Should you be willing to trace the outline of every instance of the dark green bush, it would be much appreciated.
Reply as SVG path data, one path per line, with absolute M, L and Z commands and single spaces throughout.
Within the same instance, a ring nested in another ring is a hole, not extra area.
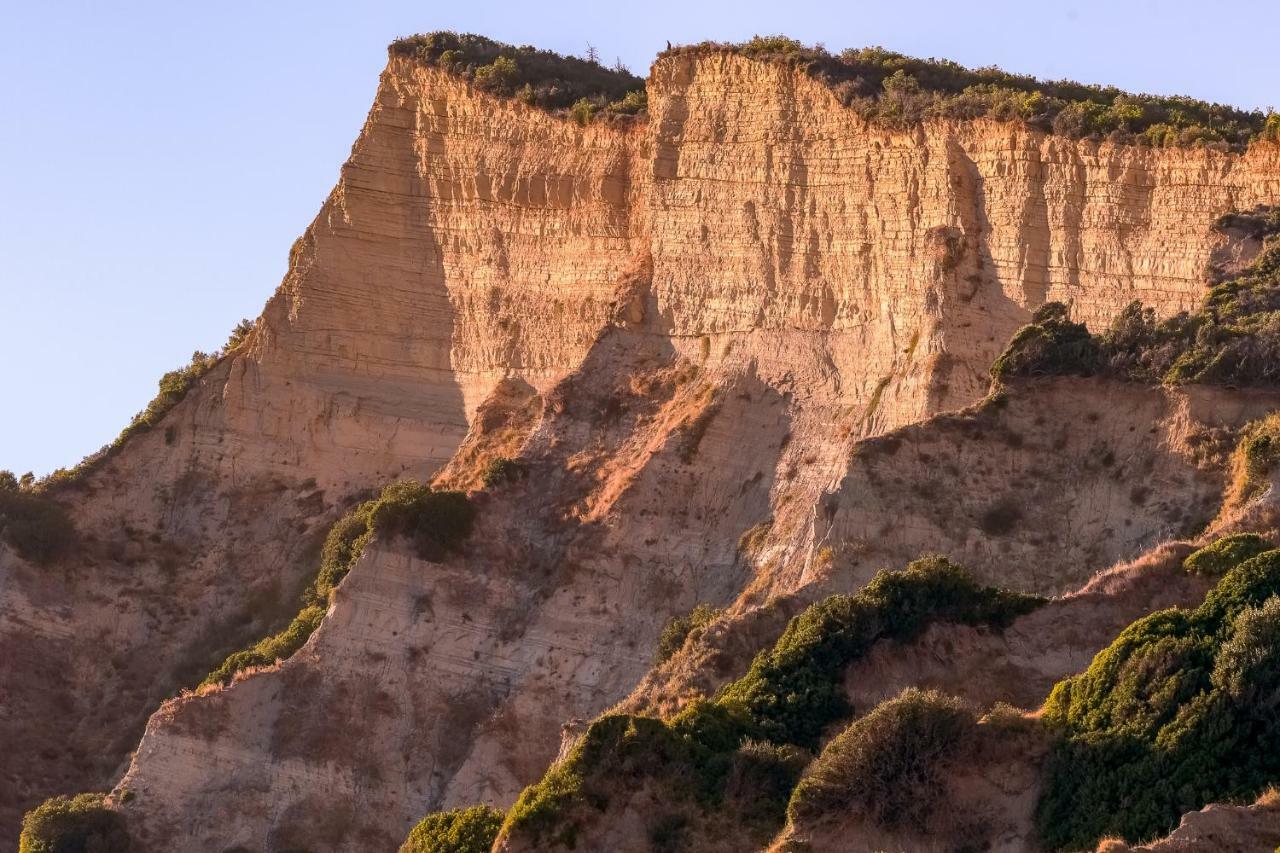
M 1043 842 L 1052 849 L 1091 847 L 1102 836 L 1119 836 L 1131 842 L 1164 834 L 1176 826 L 1182 814 L 1215 801 L 1250 798 L 1280 779 L 1280 720 L 1273 711 L 1280 700 L 1280 607 L 1280 550 L 1255 555 L 1231 567 L 1197 610 L 1163 610 L 1134 623 L 1095 658 L 1088 671 L 1057 684 L 1045 706 L 1044 721 L 1060 738 L 1052 753 L 1036 817 Z
M 428 815 L 416 825 L 398 853 L 489 853 L 503 821 L 503 813 L 491 807 L 481 805 Z
M 19 853 L 128 853 L 132 846 L 122 814 L 105 806 L 103 794 L 81 794 L 74 797 L 59 796 L 48 800 L 25 815 L 19 842 Z
M 858 594 L 831 596 L 795 617 L 772 649 L 758 656 L 747 675 L 726 687 L 714 702 L 695 702 L 668 722 L 642 716 L 608 715 L 595 721 L 567 759 L 553 767 L 541 782 L 525 790 L 507 816 L 504 833 L 517 833 L 539 847 L 572 846 L 588 809 L 605 810 L 611 791 L 636 789 L 653 779 L 670 815 L 698 816 L 676 808 L 689 802 L 731 813 L 733 821 L 766 839 L 780 824 L 805 754 L 828 725 L 852 713 L 843 694 L 843 671 L 881 639 L 911 640 L 935 620 L 1002 627 L 1042 603 L 1040 598 L 977 586 L 962 568 L 939 556 L 915 561 L 903 572 L 882 572 Z
M 46 495 L 33 489 L 28 479 L 24 477 L 25 488 L 8 470 L 0 473 L 0 538 L 20 556 L 35 563 L 45 564 L 55 559 L 75 542 L 76 533 L 73 523 L 62 506 Z
M 562 55 L 528 46 L 515 47 L 478 35 L 440 31 L 399 39 L 390 46 L 391 55 L 410 57 L 468 79 L 479 88 L 499 96 L 516 98 L 530 105 L 555 113 L 569 113 L 583 125 L 598 115 L 636 115 L 645 109 L 644 81 L 620 66 L 610 69 L 594 60 Z
M 665 625 L 660 635 L 657 648 L 656 659 L 658 663 L 665 662 L 682 648 L 687 638 L 695 632 L 699 634 L 722 614 L 723 610 L 704 604 L 698 604 L 688 615 L 672 617 Z
M 355 564 L 369 540 L 377 533 L 387 537 L 404 536 L 413 543 L 418 554 L 425 559 L 438 560 L 460 545 L 471 530 L 475 510 L 462 492 L 436 491 L 412 479 L 387 485 L 377 498 L 360 504 L 331 527 L 322 549 L 320 567 L 315 578 L 305 591 L 300 612 L 284 630 L 259 641 L 249 649 L 232 654 L 201 682 L 201 686 L 229 683 L 237 672 L 250 667 L 265 666 L 289 657 L 303 645 L 321 622 L 327 610 L 331 594 Z
M 506 483 L 515 481 L 523 477 L 526 472 L 523 464 L 515 460 L 505 457 L 498 457 L 491 460 L 486 466 L 482 474 L 482 482 L 485 488 L 491 489 Z
M 1004 380 L 1015 377 L 1054 375 L 1091 375 L 1097 371 L 1100 357 L 1099 346 L 1084 324 L 1070 322 L 1066 305 L 1056 302 L 1045 303 L 1033 315 L 1032 322 L 1018 331 L 991 368 L 993 378 Z
M 1237 386 L 1275 385 L 1280 379 L 1280 237 L 1280 208 L 1262 207 L 1222 217 L 1215 225 L 1263 241 L 1262 251 L 1245 269 L 1233 274 L 1218 272 L 1200 310 L 1159 320 L 1153 310 L 1135 301 L 1120 312 L 1104 335 L 1092 336 L 1082 324 L 1070 323 L 1060 303 L 1049 303 L 1041 309 L 1033 323 L 1018 331 L 991 371 L 998 378 L 1054 374 L 1102 375 L 1139 381 L 1175 384 L 1195 382 Z
M 791 796 L 788 813 L 794 823 L 836 814 L 856 816 L 891 830 L 924 823 L 944 793 L 941 773 L 944 762 L 961 750 L 965 736 L 976 723 L 975 714 L 959 700 L 934 692 L 910 688 L 894 699 L 881 704 L 840 733 L 824 749 Z
M 1233 567 L 1250 558 L 1273 548 L 1271 543 L 1257 534 L 1247 533 L 1226 536 L 1192 553 L 1183 561 L 1183 568 L 1190 573 L 1211 576 L 1220 576 Z
M 1260 111 L 1253 111 L 1176 96 L 1134 95 L 1118 89 L 1066 81 L 1042 81 L 1026 75 L 1012 74 L 993 67 L 970 69 L 946 60 L 912 58 L 877 47 L 845 50 L 837 56 L 820 47 L 809 47 L 783 36 L 758 36 L 743 44 L 706 43 L 673 49 L 670 53 L 732 51 L 760 59 L 793 65 L 831 88 L 842 101 L 866 119 L 899 124 L 916 123 L 932 117 L 971 118 L 986 116 L 1003 121 L 1019 121 L 1034 127 L 1075 138 L 1089 137 L 1151 145 L 1189 145 L 1210 143 L 1242 148 L 1255 138 L 1280 138 L 1280 121 Z
M 977 585 L 963 568 L 942 557 L 928 557 L 912 562 L 904 572 L 882 572 L 858 594 L 832 596 L 795 617 L 775 646 L 757 657 L 747 675 L 727 687 L 718 701 L 740 709 L 752 723 L 754 737 L 813 748 L 827 725 L 850 714 L 839 677 L 845 667 L 881 639 L 911 641 L 934 621 L 1002 627 L 1043 603 L 1042 598 Z

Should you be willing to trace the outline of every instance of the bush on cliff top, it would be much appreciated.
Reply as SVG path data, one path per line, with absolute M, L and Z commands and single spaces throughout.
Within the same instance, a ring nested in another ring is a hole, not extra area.
M 289 657 L 301 647 L 323 620 L 331 595 L 354 565 L 375 533 L 389 537 L 402 536 L 412 541 L 420 558 L 438 561 L 459 545 L 471 531 L 475 511 L 463 492 L 436 491 L 411 479 L 387 485 L 378 497 L 360 504 L 331 527 L 322 549 L 320 567 L 315 578 L 304 593 L 302 609 L 285 629 L 231 655 L 201 682 L 201 686 L 229 683 L 239 671 L 256 666 L 265 666 Z
M 48 563 L 64 552 L 75 541 L 76 533 L 73 523 L 61 505 L 35 489 L 30 475 L 26 475 L 20 480 L 9 471 L 0 471 L 0 538 L 20 556 L 32 562 L 43 564 Z
M 555 113 L 568 113 L 583 125 L 597 115 L 636 115 L 645 109 L 644 81 L 620 65 L 608 69 L 593 58 L 584 59 L 526 46 L 517 47 L 477 35 L 441 31 L 402 38 L 391 44 L 391 55 L 410 57 L 468 79 L 478 88 L 499 96 L 516 98 L 532 106 Z
M 19 853 L 128 853 L 131 845 L 124 819 L 120 813 L 107 807 L 102 794 L 81 794 L 74 797 L 59 796 L 46 801 L 25 815 L 19 842 Z
M 1252 797 L 1280 779 L 1280 718 L 1274 713 L 1280 692 L 1280 551 L 1270 550 L 1234 564 L 1196 610 L 1166 609 L 1131 624 L 1109 647 L 1098 654 L 1087 671 L 1057 684 L 1045 705 L 1044 720 L 1060 738 L 1052 754 L 1036 817 L 1043 842 L 1052 849 L 1091 847 L 1102 836 L 1120 836 L 1132 842 L 1164 834 L 1176 826 L 1182 814 L 1216 801 Z
M 1280 383 L 1280 208 L 1261 207 L 1252 211 L 1225 216 L 1214 226 L 1220 230 L 1232 229 L 1264 242 L 1259 255 L 1243 270 L 1214 281 L 1199 310 L 1159 320 L 1153 310 L 1135 301 L 1120 312 L 1103 335 L 1091 335 L 1083 325 L 1067 320 L 1067 307 L 1059 303 L 1048 303 L 1037 311 L 1029 325 L 1018 331 L 991 370 L 996 379 L 1042 375 L 1102 375 L 1136 381 L 1176 384 L 1194 382 L 1238 386 L 1262 386 Z
M 503 821 L 503 812 L 488 806 L 473 806 L 429 815 L 418 823 L 410 833 L 407 840 L 399 849 L 399 853 L 489 853 Z
M 537 784 L 525 790 L 507 816 L 503 831 L 542 846 L 572 846 L 589 809 L 603 811 L 621 782 L 628 791 L 645 787 L 667 808 L 672 821 L 698 819 L 698 808 L 717 808 L 765 839 L 778 829 L 798 773 L 800 751 L 815 746 L 825 727 L 853 712 L 844 697 L 843 671 L 881 639 L 911 640 L 936 620 L 1001 627 L 1042 603 L 1040 598 L 978 586 L 962 568 L 938 556 L 915 561 L 903 572 L 883 572 L 855 595 L 836 595 L 810 607 L 792 621 L 774 647 L 758 656 L 746 676 L 727 686 L 714 702 L 695 702 L 668 722 L 642 716 L 613 714 L 594 721 L 571 754 Z M 763 802 L 760 788 L 734 783 L 746 773 L 771 779 Z
M 1020 121 L 1043 130 L 1075 138 L 1087 137 L 1160 146 L 1211 143 L 1241 148 L 1255 138 L 1280 139 L 1280 116 L 1176 96 L 1158 96 L 1127 93 L 1114 87 L 1083 84 L 1070 81 L 1044 81 L 992 67 L 969 69 L 949 60 L 913 58 L 878 47 L 848 49 L 834 56 L 821 46 L 808 46 L 783 36 L 757 36 L 745 43 L 729 44 L 709 42 L 673 49 L 669 53 L 731 51 L 755 58 L 793 65 L 831 88 L 842 101 L 866 119 L 906 125 L 934 117 L 966 119 L 985 116 L 1004 121 Z

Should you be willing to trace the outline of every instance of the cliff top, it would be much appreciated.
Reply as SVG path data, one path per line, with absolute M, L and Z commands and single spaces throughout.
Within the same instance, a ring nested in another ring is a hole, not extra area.
M 1163 146 L 1214 143 L 1240 148 L 1257 138 L 1280 140 L 1280 115 L 1197 100 L 1189 97 L 1129 93 L 1115 87 L 1085 84 L 1068 80 L 1043 81 L 1029 75 L 1014 74 L 993 66 L 971 69 L 949 60 L 914 58 L 879 47 L 851 48 L 834 55 L 820 45 L 808 46 L 784 36 L 759 36 L 739 44 L 708 42 L 669 49 L 659 56 L 693 53 L 730 52 L 760 60 L 777 62 L 793 66 L 833 89 L 840 99 L 865 119 L 910 125 L 929 118 L 1020 120 L 1030 126 L 1071 138 L 1106 137 L 1115 141 Z
M 608 69 L 593 58 L 585 59 L 527 46 L 513 46 L 478 35 L 438 31 L 399 39 L 389 46 L 390 55 L 412 58 L 463 77 L 484 91 L 503 97 L 514 97 L 528 104 L 556 114 L 568 114 L 583 124 L 598 116 L 634 115 L 645 111 L 645 81 L 620 65 Z
M 1067 80 L 1047 81 L 990 67 L 971 69 L 949 60 L 914 58 L 878 47 L 851 48 L 834 55 L 820 45 L 807 46 L 792 38 L 760 35 L 742 43 L 705 42 L 666 49 L 657 58 L 693 54 L 729 53 L 794 67 L 833 90 L 842 103 L 867 120 L 906 127 L 931 118 L 967 119 L 987 117 L 1002 121 L 1018 121 L 1035 128 L 1071 138 L 1104 138 L 1117 142 L 1163 146 L 1207 144 L 1239 150 L 1258 138 L 1280 142 L 1280 115 L 1185 97 L 1128 93 L 1113 86 L 1090 85 Z M 484 91 L 503 97 L 514 97 L 551 113 L 570 116 L 584 124 L 594 118 L 644 114 L 647 105 L 643 79 L 620 65 L 608 69 L 593 58 L 582 59 L 528 46 L 512 46 L 478 35 L 442 31 L 406 37 L 391 43 L 391 55 L 409 57 L 462 76 Z

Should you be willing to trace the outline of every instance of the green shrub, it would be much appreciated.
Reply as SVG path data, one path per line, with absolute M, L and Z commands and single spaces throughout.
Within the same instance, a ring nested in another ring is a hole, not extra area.
M 255 327 L 255 321 L 244 318 L 234 327 L 223 350 L 224 353 L 229 352 L 240 346 L 248 337 Z
M 941 772 L 944 762 L 961 750 L 965 736 L 976 723 L 975 714 L 960 701 L 935 692 L 909 688 L 896 698 L 883 703 L 845 729 L 826 746 L 791 796 L 788 813 L 794 823 L 836 814 L 853 815 L 891 830 L 924 823 L 944 794 Z
M 1273 548 L 1272 544 L 1257 534 L 1247 533 L 1227 536 L 1192 553 L 1183 561 L 1183 569 L 1191 573 L 1208 576 L 1220 576 L 1233 567 L 1250 558 Z
M 657 663 L 665 662 L 681 649 L 690 634 L 699 634 L 722 614 L 723 610 L 704 604 L 698 604 L 688 615 L 672 617 L 666 624 L 659 637 L 656 656 Z
M 370 539 L 376 534 L 388 537 L 402 536 L 409 539 L 422 559 L 438 560 L 459 546 L 470 532 L 475 510 L 462 492 L 436 491 L 411 479 L 387 485 L 377 498 L 362 503 L 335 523 L 326 536 L 316 577 L 304 593 L 301 611 L 284 630 L 230 656 L 201 682 L 201 686 L 229 683 L 237 672 L 250 667 L 268 665 L 287 658 L 300 649 L 324 618 L 332 593 L 356 563 Z
M 492 847 L 503 821 L 503 813 L 491 807 L 480 805 L 428 815 L 416 825 L 400 849 L 400 853 L 488 853 Z
M 1032 322 L 1019 330 L 992 366 L 991 373 L 994 378 L 1004 380 L 1014 377 L 1053 375 L 1092 375 L 1099 368 L 1099 346 L 1084 324 L 1069 321 L 1067 305 L 1050 301 L 1033 314 Z
M 103 794 L 81 794 L 74 797 L 59 796 L 48 800 L 25 815 L 19 842 L 19 853 L 128 853 L 132 846 L 122 814 L 105 806 Z
M 1249 498 L 1264 490 L 1275 467 L 1280 461 L 1280 413 L 1273 413 L 1260 420 L 1248 424 L 1241 432 L 1233 458 L 1236 482 L 1235 486 L 1238 498 Z
M 645 110 L 644 81 L 620 66 L 610 69 L 594 60 L 562 55 L 528 46 L 515 47 L 478 35 L 440 31 L 399 39 L 390 46 L 391 55 L 409 57 L 429 65 L 441 68 L 471 81 L 479 88 L 498 96 L 516 98 L 529 105 L 558 114 L 566 113 L 583 125 L 598 115 L 635 115 Z
M 1040 129 L 1075 138 L 1105 138 L 1138 144 L 1177 145 L 1216 144 L 1241 149 L 1255 138 L 1280 138 L 1280 121 L 1266 114 L 1187 98 L 1129 94 L 1118 89 L 1066 81 L 1044 81 L 992 67 L 969 69 L 947 60 L 913 58 L 878 47 L 845 50 L 838 55 L 782 36 L 758 36 L 742 44 L 705 43 L 672 49 L 668 53 L 728 51 L 795 67 L 831 88 L 842 101 L 865 119 L 903 126 L 936 117 L 964 119 L 986 116 L 1003 121 L 1018 121 Z
M 1273 711 L 1280 698 L 1280 585 L 1280 551 L 1272 550 L 1248 558 L 1229 568 L 1202 604 L 1193 611 L 1164 610 L 1137 621 L 1096 657 L 1087 671 L 1057 684 L 1045 705 L 1044 721 L 1059 737 L 1048 765 L 1046 782 L 1036 813 L 1042 841 L 1051 849 L 1091 847 L 1102 836 L 1118 836 L 1131 841 L 1163 835 L 1176 826 L 1181 815 L 1215 801 L 1250 798 L 1280 779 L 1280 720 Z M 1225 546 L 1217 552 L 1224 560 L 1232 548 Z
M 779 827 L 806 752 L 828 725 L 851 713 L 843 692 L 843 671 L 881 639 L 911 640 L 936 620 L 1002 627 L 1040 604 L 1044 599 L 977 586 L 962 568 L 938 556 L 915 561 L 903 572 L 882 572 L 858 594 L 831 596 L 795 617 L 772 649 L 758 656 L 747 675 L 726 687 L 714 702 L 695 702 L 668 722 L 641 716 L 610 714 L 595 720 L 566 760 L 554 766 L 540 782 L 526 789 L 508 814 L 502 834 L 516 833 L 540 849 L 561 845 L 572 847 L 589 813 L 604 810 L 620 784 L 633 791 L 651 780 L 667 816 L 695 818 L 701 812 L 685 812 L 685 804 L 727 812 L 732 821 L 765 840 Z
M 512 482 L 521 478 L 526 474 L 525 466 L 518 461 L 505 457 L 496 457 L 489 462 L 482 473 L 482 482 L 485 488 L 491 489 L 505 483 Z
M 1083 325 L 1067 322 L 1065 307 L 1053 302 L 1041 308 L 1032 324 L 1020 329 L 991 370 L 995 378 L 1057 374 L 1102 375 L 1137 381 L 1176 384 L 1194 382 L 1236 386 L 1270 386 L 1280 380 L 1280 208 L 1261 207 L 1224 216 L 1214 226 L 1262 241 L 1263 247 L 1257 257 L 1240 272 L 1211 271 L 1211 285 L 1200 310 L 1159 320 L 1153 310 L 1135 302 L 1123 308 L 1103 335 L 1093 337 Z
M 4 471 L 0 475 L 8 475 L 0 485 L 0 538 L 20 556 L 27 560 L 40 564 L 47 564 L 65 552 L 75 542 L 76 532 L 73 523 L 62 506 L 46 495 L 29 487 L 23 488 L 10 472 Z
M 1001 627 L 1039 606 L 1045 599 L 977 585 L 963 568 L 940 556 L 918 559 L 901 572 L 882 572 L 857 594 L 832 596 L 795 617 L 772 649 L 757 656 L 746 676 L 726 687 L 718 701 L 740 708 L 752 724 L 755 736 L 780 743 L 814 747 L 826 725 L 850 714 L 839 677 L 848 664 L 865 654 L 876 641 L 887 639 L 909 642 L 935 621 Z

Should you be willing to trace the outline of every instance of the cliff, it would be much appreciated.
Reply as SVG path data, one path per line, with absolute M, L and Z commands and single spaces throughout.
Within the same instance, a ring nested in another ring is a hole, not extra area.
M 861 119 L 820 83 L 791 67 L 718 52 L 665 55 L 651 70 L 648 121 L 582 124 L 485 93 L 450 72 L 394 54 L 337 185 L 291 253 L 290 269 L 247 342 L 205 375 L 158 429 L 140 435 L 61 494 L 87 544 L 50 572 L 0 547 L 0 693 L 21 698 L 0 710 L 1 739 L 13 745 L 0 804 L 1 832 L 13 837 L 20 814 L 48 795 L 115 785 L 141 849 L 388 849 L 426 812 L 480 801 L 505 806 L 556 757 L 563 722 L 592 717 L 626 698 L 645 678 L 664 621 L 708 601 L 744 618 L 865 582 L 876 568 L 936 550 L 954 554 L 986 581 L 1047 594 L 1075 590 L 1093 573 L 1213 518 L 1226 474 L 1223 459 L 1200 458 L 1187 438 L 1232 431 L 1273 403 L 1272 397 L 1056 384 L 957 416 L 989 392 L 988 366 L 1033 309 L 1052 299 L 1070 303 L 1074 317 L 1101 326 L 1135 298 L 1168 315 L 1200 302 L 1206 265 L 1225 239 L 1209 227 L 1224 213 L 1280 200 L 1280 145 L 1256 144 L 1243 153 L 1077 141 L 997 120 L 933 120 L 903 130 Z M 322 534 L 356 497 L 398 477 L 475 487 L 481 462 L 499 455 L 520 458 L 528 476 L 478 497 L 477 531 L 462 554 L 427 562 L 394 542 L 374 541 L 338 590 L 321 627 L 297 655 L 222 689 L 160 702 L 196 682 L 227 653 L 279 626 L 312 573 Z M 1157 496 L 1136 498 L 1133 478 L 1152 478 Z M 1016 524 L 1002 527 L 1000 503 L 1018 505 Z

